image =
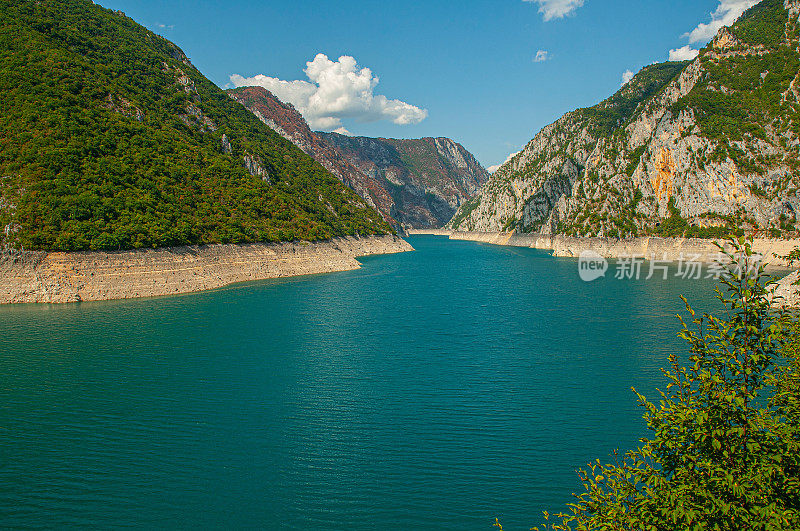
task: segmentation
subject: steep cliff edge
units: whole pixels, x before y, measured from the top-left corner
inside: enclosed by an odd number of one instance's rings
[[[264,123],[311,156],[379,211],[388,222],[399,228],[440,227],[452,217],[458,207],[474,194],[489,177],[488,173],[463,146],[447,138],[428,138],[407,140],[343,136],[335,133],[312,132],[307,123],[294,107],[281,101],[263,87],[244,87],[227,91],[229,96],[243,105]]]
[[[732,231],[743,230],[778,237],[796,237],[796,213],[800,207],[797,191],[800,186],[800,94],[797,86],[800,75],[800,50],[798,46],[799,0],[765,0],[743,14],[731,28],[723,28],[691,63],[664,63],[646,67],[616,94],[595,107],[573,111],[545,128],[519,154],[501,167],[473,198],[461,207],[447,226],[457,230],[537,232],[572,236],[631,237],[651,235],[716,237]]]

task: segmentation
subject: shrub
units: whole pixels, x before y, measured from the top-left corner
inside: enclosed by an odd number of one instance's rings
[[[599,529],[616,530],[787,530],[800,528],[800,337],[797,320],[772,308],[767,296],[770,284],[761,265],[750,270],[754,257],[750,244],[742,238],[731,241],[730,265],[717,294],[726,312],[718,316],[698,316],[686,302],[692,323],[683,322],[681,334],[691,349],[687,364],[682,364],[677,355],[669,356],[669,369],[662,370],[668,382],[657,406],[637,392],[651,437],[642,439],[643,445],[606,465],[597,460],[579,473],[585,489],[569,507],[568,512],[544,516],[548,522],[542,529],[559,530]]]

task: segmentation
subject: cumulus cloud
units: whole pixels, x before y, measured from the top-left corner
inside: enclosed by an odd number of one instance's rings
[[[520,153],[522,151],[518,151],[509,155],[505,161],[503,163],[496,165],[491,166],[487,168],[487,171],[491,174],[495,172],[502,166],[508,162],[514,157]]]
[[[687,45],[677,49],[673,49],[669,51],[669,61],[681,61],[692,60],[696,58],[699,54],[699,50],[691,48],[691,46]]]
[[[380,79],[368,68],[361,68],[352,56],[342,56],[334,62],[320,52],[313,60],[306,63],[305,73],[309,81],[301,80],[288,81],[259,74],[248,78],[235,74],[229,77],[235,87],[250,86],[263,86],[281,100],[292,104],[304,117],[314,129],[331,130],[342,128],[342,119],[352,119],[362,122],[389,120],[398,125],[417,124],[427,117],[428,111],[396,99],[389,99],[385,96],[373,94]]]
[[[573,12],[584,5],[584,0],[523,0],[527,2],[534,2],[539,5],[539,13],[542,13],[544,20],[549,21],[553,19],[563,18],[574,13]]]
[[[174,24],[169,24],[169,25],[161,23],[160,22],[157,26],[162,29],[169,29],[171,30],[175,28]]]
[[[622,86],[626,85],[628,83],[632,80],[635,75],[634,71],[628,70],[622,74]]]
[[[706,43],[712,40],[718,31],[724,26],[728,26],[734,23],[744,11],[759,3],[761,0],[720,0],[720,3],[712,14],[710,23],[701,23],[696,28],[684,35],[684,37],[688,37],[690,43]]]
[[[534,63],[544,62],[548,60],[549,58],[549,51],[543,50],[538,50],[533,60]]]

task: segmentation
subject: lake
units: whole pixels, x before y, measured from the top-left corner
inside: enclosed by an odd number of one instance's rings
[[[576,260],[551,258],[546,252],[421,236],[409,238],[417,252],[365,258],[359,271],[244,284],[196,294],[128,301],[0,307],[0,526],[26,528],[240,528],[326,530],[488,530],[497,516],[507,531],[526,530],[540,522],[541,510],[560,511],[580,487],[575,470],[595,458],[606,458],[614,448],[631,449],[646,432],[631,385],[651,396],[664,381],[659,370],[671,352],[685,352],[675,315],[684,309],[679,294],[686,294],[699,309],[713,309],[713,280],[669,280],[617,280],[610,274],[592,283],[580,281]]]

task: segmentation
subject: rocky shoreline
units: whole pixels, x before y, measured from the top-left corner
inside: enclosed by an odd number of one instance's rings
[[[109,252],[17,252],[0,254],[0,304],[17,303],[56,303],[148,297],[208,290],[239,282],[358,269],[360,265],[356,258],[362,256],[399,253],[414,250],[406,241],[396,236],[377,236],[360,238],[348,237],[319,242],[296,242],[273,244],[215,245]]]
[[[591,250],[606,258],[614,259],[634,256],[662,260],[677,261],[691,257],[696,261],[705,262],[713,262],[717,257],[719,250],[711,240],[700,239],[644,237],[628,239],[598,238],[580,238],[557,235],[526,234],[495,232],[471,232],[436,229],[434,230],[410,230],[408,235],[429,235],[446,236],[453,240],[466,240],[506,246],[523,247],[552,251],[555,257],[579,257],[583,251]],[[755,239],[753,243],[754,251],[764,256],[766,261],[776,267],[788,267],[787,263],[779,257],[788,255],[793,249],[800,248],[800,240]]]
[[[676,261],[689,259],[702,262],[709,263],[717,259],[719,250],[711,240],[676,238],[663,238],[647,237],[622,240],[603,238],[579,238],[559,236],[494,232],[475,232],[453,231],[445,229],[410,230],[408,235],[427,235],[444,236],[450,239],[481,242],[496,245],[531,248],[552,251],[554,257],[578,258],[583,251],[592,250],[605,258],[614,259],[633,256],[661,260]],[[790,268],[789,264],[781,258],[800,246],[800,240],[753,239],[753,248],[756,253],[762,254],[771,268]],[[794,284],[800,280],[800,272],[795,271],[777,282],[775,287],[776,305],[800,308],[800,286]]]

